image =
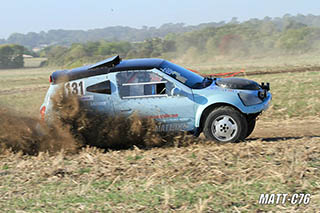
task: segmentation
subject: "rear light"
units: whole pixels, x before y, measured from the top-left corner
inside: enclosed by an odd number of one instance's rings
[[[45,114],[46,108],[44,105],[40,110],[40,117],[41,121],[44,121],[45,117]]]
[[[49,79],[49,83],[52,83],[52,76],[50,75]]]

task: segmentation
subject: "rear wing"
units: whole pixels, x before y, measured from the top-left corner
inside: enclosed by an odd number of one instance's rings
[[[121,58],[117,54],[116,56],[106,59],[95,64],[83,67],[77,68],[70,70],[62,70],[53,72],[51,76],[50,77],[50,81],[54,84],[75,80],[83,78],[85,78],[97,75],[108,74],[113,67],[117,65],[121,62]]]
[[[95,64],[91,65],[89,68],[89,70],[93,70],[94,69],[108,67],[106,68],[112,67],[120,63],[121,61],[121,59],[118,54],[117,56],[112,57],[104,60]]]

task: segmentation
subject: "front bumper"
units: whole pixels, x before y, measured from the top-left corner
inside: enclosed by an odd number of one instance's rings
[[[250,106],[246,106],[244,112],[248,114],[254,113],[258,113],[264,111],[265,111],[270,107],[272,98],[271,92],[270,94],[268,91],[267,95],[268,96],[264,99],[262,103],[255,105]]]

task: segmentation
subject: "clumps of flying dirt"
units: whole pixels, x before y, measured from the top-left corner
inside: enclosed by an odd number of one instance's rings
[[[56,119],[55,123],[67,130],[71,133],[78,144],[94,146],[106,149],[125,149],[134,147],[145,148],[168,146],[183,146],[192,143],[196,143],[201,141],[191,136],[184,133],[162,133],[156,132],[156,124],[154,120],[141,117],[135,113],[128,117],[120,116],[122,115],[115,116],[91,111],[82,104],[77,97],[71,96],[66,96],[64,92],[61,89],[52,100],[53,102],[53,109],[56,113]]]
[[[126,149],[134,147],[145,148],[169,146],[185,146],[194,143],[199,143],[200,140],[184,133],[173,134],[171,133],[162,133],[156,132],[156,124],[154,120],[139,117],[136,113],[129,117],[117,116],[111,116],[101,113],[93,112],[89,110],[74,96],[67,96],[61,88],[52,99],[54,116],[49,125],[37,119],[19,115],[0,106],[0,153],[4,150],[10,149],[15,152],[21,151],[23,154],[36,155],[40,152],[44,152],[55,153],[63,150],[69,153],[77,153],[82,147],[89,146],[94,146],[106,149]]]
[[[35,155],[40,152],[46,152],[53,153],[63,149],[64,150],[71,153],[76,151],[78,148],[78,146],[70,133],[61,129],[57,126],[49,128],[44,125],[41,126],[39,120],[32,118],[20,115],[7,109],[0,107],[0,153],[8,149],[12,150],[14,152],[21,152],[25,154]]]

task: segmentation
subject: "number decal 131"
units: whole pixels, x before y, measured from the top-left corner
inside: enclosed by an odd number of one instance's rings
[[[83,81],[79,81],[81,82],[68,82],[65,86],[66,89],[68,94],[81,95],[81,96],[84,95],[84,85]]]

